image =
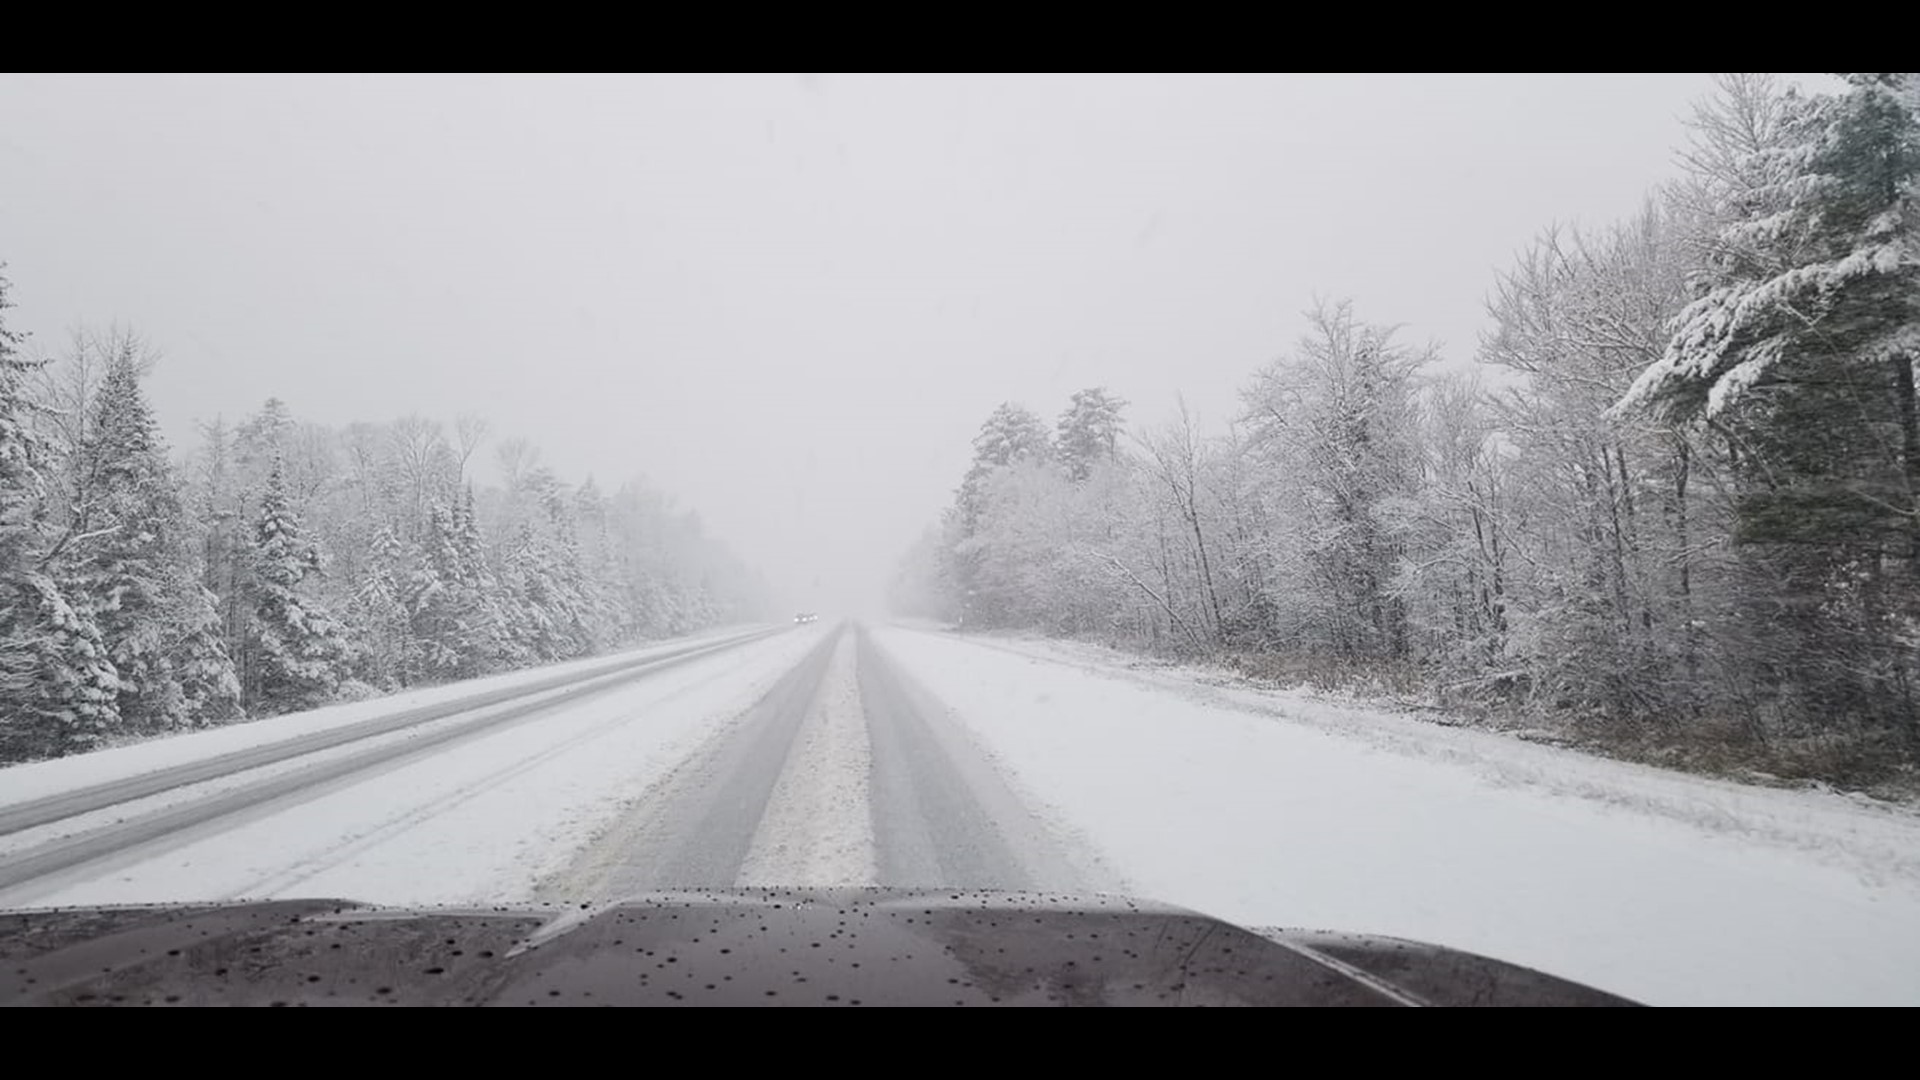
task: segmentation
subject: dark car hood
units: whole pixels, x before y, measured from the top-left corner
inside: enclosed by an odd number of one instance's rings
[[[346,1005],[1627,1005],[1623,999],[1517,966],[1447,949],[1393,939],[1305,931],[1253,932],[1178,908],[1111,899],[994,892],[870,890],[735,890],[646,894],[615,905],[576,908],[395,910],[321,899],[243,904],[42,910],[0,913],[0,1002],[13,1004]]]

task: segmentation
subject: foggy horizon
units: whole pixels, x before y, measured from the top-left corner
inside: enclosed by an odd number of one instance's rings
[[[569,483],[647,477],[765,577],[788,603],[838,612],[872,611],[899,556],[952,498],[978,425],[1000,401],[1021,402],[1050,423],[1076,389],[1103,385],[1129,402],[1129,426],[1158,425],[1183,397],[1209,430],[1225,425],[1254,369],[1293,348],[1315,299],[1351,299],[1360,318],[1400,325],[1403,344],[1437,343],[1448,366],[1470,363],[1494,274],[1548,225],[1599,225],[1631,214],[1671,167],[1688,108],[1712,89],[1707,75],[1654,76],[930,78],[5,77],[0,83],[0,245],[29,352],[58,357],[71,327],[127,326],[163,357],[146,384],[176,456],[194,448],[199,422],[244,419],[271,396],[317,424],[481,414],[500,438],[526,437]]]

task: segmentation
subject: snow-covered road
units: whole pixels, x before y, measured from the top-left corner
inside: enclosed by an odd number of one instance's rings
[[[1043,890],[1091,893],[1110,882],[1085,872],[1074,852],[1057,842],[1052,824],[1012,791],[986,751],[939,705],[872,648],[866,629],[836,628],[820,636],[811,652],[744,714],[718,726],[709,741],[641,795],[562,871],[541,881],[539,895],[557,902],[606,901],[658,888],[864,885]]]
[[[534,878],[564,860],[637,787],[650,783],[705,737],[714,720],[747,708],[819,635],[784,633],[717,637],[691,653],[682,642],[592,663],[533,671],[0,771],[0,812],[57,797],[62,780],[74,791],[95,790],[228,758],[238,752],[266,751],[267,763],[0,836],[0,907],[321,895],[388,903],[455,903],[526,895]],[[389,716],[476,700],[484,704],[317,751],[281,759],[273,751],[318,733],[354,727]],[[581,679],[568,687],[547,688],[556,676]],[[516,687],[534,691],[524,697],[496,700]]]
[[[1155,667],[1089,647],[884,628],[805,626],[757,637],[729,635],[1,771],[0,906],[324,896],[403,905],[595,901],[649,889],[736,885],[930,885],[1134,893],[1255,926],[1318,927],[1416,938],[1511,960],[1652,1003],[1920,1003],[1920,816],[1832,794],[1758,789],[1652,770],[1180,669]],[[42,821],[61,804],[79,812]]]

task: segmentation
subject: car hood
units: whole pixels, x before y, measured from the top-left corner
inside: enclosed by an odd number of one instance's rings
[[[1108,898],[969,891],[775,889],[651,893],[608,905],[563,908],[391,909],[330,900],[21,911],[0,913],[0,1002],[27,1005],[1352,1005],[1628,1005],[1622,998],[1490,958],[1397,939],[1291,929],[1257,933],[1179,908]]]

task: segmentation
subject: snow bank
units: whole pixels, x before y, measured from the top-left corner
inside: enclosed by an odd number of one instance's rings
[[[1105,650],[1022,641],[988,641],[895,628],[876,631],[876,641],[966,722],[1061,825],[1088,837],[1137,894],[1202,910],[1246,925],[1330,928],[1417,938],[1511,960],[1657,1004],[1920,1004],[1920,816],[1829,794],[1743,787],[1580,754],[1174,669],[1141,667]]]

